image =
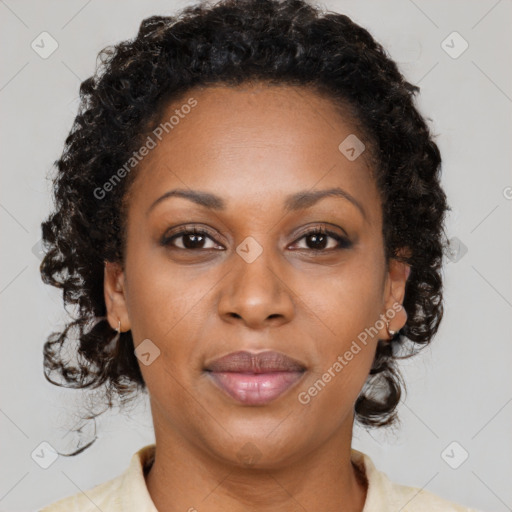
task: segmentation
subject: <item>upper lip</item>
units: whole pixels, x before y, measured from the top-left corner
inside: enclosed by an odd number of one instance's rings
[[[305,367],[296,360],[289,357],[281,353],[273,351],[267,351],[256,353],[245,351],[238,351],[226,355],[213,361],[206,366],[206,371],[217,372],[261,373],[289,371],[304,371]]]

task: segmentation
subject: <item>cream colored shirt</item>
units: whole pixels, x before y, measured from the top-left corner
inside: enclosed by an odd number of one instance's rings
[[[142,448],[133,455],[129,466],[124,473],[83,493],[79,493],[62,499],[40,510],[40,512],[107,512],[158,512],[147,489],[144,474],[144,468],[153,462],[156,445],[152,444]],[[405,486],[391,482],[383,472],[377,470],[369,456],[352,448],[351,457],[357,466],[363,470],[368,482],[367,495],[363,512],[435,512],[439,511],[462,512],[479,512],[477,511],[445,500],[427,491],[414,487]]]

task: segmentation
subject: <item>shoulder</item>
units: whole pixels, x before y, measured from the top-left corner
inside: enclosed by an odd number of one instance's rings
[[[402,485],[391,482],[389,487],[390,491],[390,495],[397,509],[403,512],[432,512],[436,511],[443,512],[477,512],[476,510],[447,500],[424,489]]]
[[[386,474],[378,470],[369,456],[352,448],[351,455],[352,461],[359,467],[364,470],[368,484],[367,496],[363,512],[395,512],[399,510],[403,512],[478,512],[477,510],[447,500],[431,492],[421,488],[403,485],[390,480]]]
[[[122,510],[120,500],[123,475],[120,476],[96,486],[91,489],[63,498],[51,504],[40,510],[40,512],[85,512],[103,510]]]
[[[132,511],[145,512],[157,512],[147,490],[144,475],[144,468],[154,457],[155,447],[153,443],[142,448],[132,456],[129,467],[120,475],[106,482],[100,484],[90,489],[61,499],[39,510],[39,512],[96,512],[100,511],[105,512],[128,512]]]

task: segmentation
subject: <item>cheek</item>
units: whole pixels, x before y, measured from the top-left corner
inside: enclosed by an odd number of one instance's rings
[[[329,329],[332,342],[328,344],[335,350],[341,350],[361,333],[375,324],[383,310],[383,281],[384,263],[373,258],[354,257],[349,264],[339,269],[316,285],[316,287],[309,286],[307,304]]]
[[[380,316],[382,312],[383,296],[382,288],[384,264],[376,258],[374,262],[363,257],[352,260],[351,264],[339,269],[330,279],[326,279],[311,292],[311,285],[306,302],[309,309],[315,313],[315,323],[320,330],[316,333],[311,332],[311,337],[316,340],[315,355],[315,367],[306,385],[300,390],[306,392],[305,401],[318,395],[318,404],[324,402],[349,404],[356,399],[367,377],[374,359],[376,346],[379,338],[378,333],[383,326]]]
[[[208,288],[201,286],[197,286],[197,280],[186,271],[181,271],[164,257],[158,249],[133,247],[127,258],[126,267],[129,280],[127,299],[127,306],[135,341],[146,338],[154,339],[159,345],[167,343],[172,338],[173,330],[183,328],[183,322],[187,323],[188,316],[200,302]]]
[[[312,334],[316,340],[315,355],[315,364],[308,379],[298,391],[297,401],[304,406],[304,414],[326,418],[323,427],[326,431],[340,425],[351,412],[371,369],[379,336],[375,327],[379,320],[381,297],[377,276],[369,272],[364,275],[356,274],[332,281],[316,296],[317,302],[312,304],[312,309],[321,312],[317,315],[328,328],[321,329],[322,336]],[[329,418],[325,417],[325,411],[330,411]]]
[[[126,263],[127,274],[129,278],[127,300],[127,306],[130,319],[132,335],[135,347],[148,338],[158,348],[159,356],[149,365],[139,363],[143,377],[151,394],[156,397],[164,389],[179,387],[179,383],[185,383],[189,386],[193,385],[200,358],[198,340],[205,337],[205,325],[212,312],[204,310],[212,284],[209,280],[196,278],[189,272],[173,270],[166,258],[148,258],[147,254],[134,251]],[[172,395],[178,396],[179,392]]]

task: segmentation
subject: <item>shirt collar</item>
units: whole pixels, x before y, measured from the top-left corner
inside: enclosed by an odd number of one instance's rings
[[[144,473],[145,467],[151,465],[154,459],[156,444],[147,445],[142,448],[132,456],[129,466],[122,476],[121,487],[121,494],[123,502],[122,510],[127,511],[150,512],[158,512],[152,500],[146,485]]]

